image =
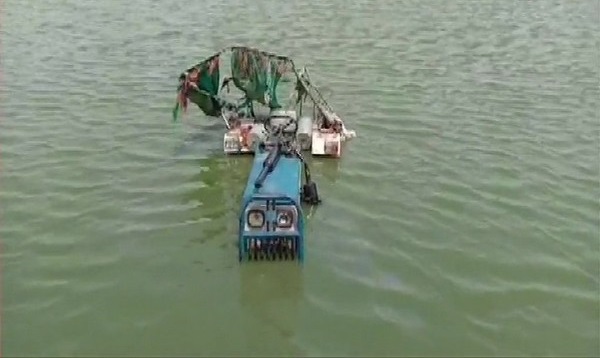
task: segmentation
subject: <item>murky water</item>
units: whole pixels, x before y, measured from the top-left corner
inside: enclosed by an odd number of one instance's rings
[[[4,356],[293,355],[481,355],[599,356],[599,231],[600,199],[599,176],[599,2],[594,0],[480,1],[236,1],[159,2],[146,1],[4,0],[1,16],[2,118],[0,122],[2,239],[2,346]],[[225,158],[221,153],[222,124],[193,110],[185,123],[170,121],[179,71],[224,47],[244,43],[287,55],[310,69],[313,79],[330,94],[331,103],[360,136],[347,145],[342,161],[313,160],[311,165],[325,203],[310,215],[307,261],[303,270],[284,264],[238,266],[235,242],[237,210],[250,163],[248,158]]]

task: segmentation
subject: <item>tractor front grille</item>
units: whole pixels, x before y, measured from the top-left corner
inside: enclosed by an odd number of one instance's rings
[[[282,237],[242,237],[240,259],[250,261],[279,261],[300,260],[303,252],[302,241],[299,236],[284,236]]]

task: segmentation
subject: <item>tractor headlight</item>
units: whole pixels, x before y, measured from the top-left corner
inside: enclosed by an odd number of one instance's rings
[[[278,210],[277,213],[276,221],[277,223],[277,227],[282,228],[291,228],[294,222],[294,215],[293,211],[289,210]]]
[[[263,211],[261,210],[253,209],[255,210],[249,210],[247,214],[247,224],[252,228],[262,228],[265,222],[265,215]]]

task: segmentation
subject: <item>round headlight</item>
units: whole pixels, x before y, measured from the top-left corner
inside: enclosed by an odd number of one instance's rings
[[[292,226],[294,218],[293,216],[293,212],[288,210],[281,210],[283,211],[278,211],[277,216],[277,226],[281,228],[289,228]]]
[[[264,225],[265,219],[264,212],[260,210],[250,210],[247,215],[247,222],[250,227],[255,228],[260,228]]]

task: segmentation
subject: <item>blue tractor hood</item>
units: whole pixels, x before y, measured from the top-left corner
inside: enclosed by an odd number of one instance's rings
[[[263,170],[265,162],[269,156],[271,152],[266,151],[255,154],[254,161],[243,195],[243,203],[244,207],[255,195],[278,196],[283,196],[288,198],[297,205],[300,205],[301,201],[300,197],[301,193],[302,179],[302,164],[298,158],[292,157],[281,156],[272,170],[265,178],[260,188],[255,188],[255,183]]]
[[[292,153],[282,153],[278,147],[267,148],[255,151],[253,164],[244,190],[239,220],[239,261],[294,260],[303,261],[304,253],[304,221],[301,200],[303,165],[302,159]]]

